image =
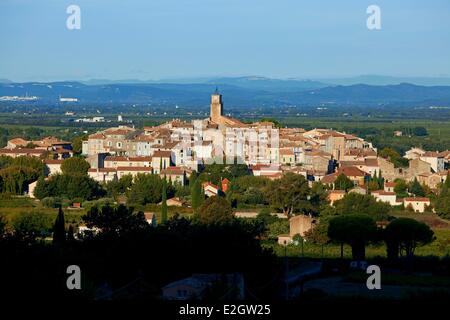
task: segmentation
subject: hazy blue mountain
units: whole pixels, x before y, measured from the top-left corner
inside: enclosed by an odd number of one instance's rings
[[[305,80],[287,79],[283,80],[279,79],[273,79],[264,77],[254,76],[249,76],[247,77],[228,77],[211,79],[211,80],[207,82],[216,85],[220,87],[224,84],[236,86],[249,89],[262,90],[273,92],[292,92],[305,90],[322,88],[327,86],[327,84],[321,82],[309,80]]]
[[[409,83],[417,85],[428,86],[450,86],[450,77],[399,77],[376,75],[363,75],[359,76],[346,78],[322,78],[317,80],[328,84],[342,85],[353,85],[357,84],[378,85],[392,85],[404,83]]]
[[[136,104],[171,105],[177,104],[181,106],[205,106],[209,104],[209,95],[218,87],[224,98],[227,108],[256,106],[317,105],[325,104],[330,105],[338,105],[373,106],[394,104],[400,106],[438,105],[450,106],[450,86],[421,86],[404,83],[396,85],[377,86],[362,84],[343,86],[343,85],[319,87],[315,89],[307,89],[308,86],[320,84],[309,82],[302,88],[297,81],[262,79],[235,79],[231,80],[227,80],[188,84],[166,83],[131,83],[87,85],[79,82],[21,83],[6,83],[0,84],[0,96],[38,96],[43,103],[57,103],[60,97],[78,98],[80,104],[87,103],[104,103],[117,104],[121,103]]]
[[[415,104],[440,103],[448,105],[450,102],[450,86],[421,86],[405,83],[395,85],[377,86],[361,84],[346,86],[331,86],[315,90],[299,93],[296,98],[305,102],[318,103],[353,104]]]

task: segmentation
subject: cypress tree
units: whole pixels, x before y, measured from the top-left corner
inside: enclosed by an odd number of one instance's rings
[[[382,171],[380,169],[378,176],[378,183],[380,187],[380,189],[383,189],[384,187],[384,179],[382,175]]]
[[[67,241],[69,242],[71,242],[75,241],[74,235],[74,231],[73,226],[74,225],[70,224],[68,230],[67,237]]]
[[[205,201],[205,191],[202,185],[200,183],[200,191],[199,204],[199,208]]]
[[[163,224],[167,222],[168,211],[167,204],[167,185],[165,177],[163,180],[162,196],[161,215],[161,223]]]
[[[417,197],[424,197],[425,195],[425,193],[421,185],[418,181],[417,178],[415,178],[410,187],[410,189],[409,191]]]
[[[444,185],[445,187],[450,189],[450,171],[449,171],[446,177],[446,179],[444,183]]]
[[[202,187],[200,182],[199,179],[196,179],[192,187],[191,188],[191,195],[192,207],[194,211],[194,213],[196,213],[198,208],[201,206],[202,200],[201,202],[202,194]]]
[[[66,238],[65,224],[64,213],[62,210],[61,205],[59,208],[58,214],[55,221],[53,229],[53,243],[56,244],[62,244],[65,242]]]
[[[223,179],[220,179],[218,185],[218,189],[217,196],[221,197],[225,196],[224,192],[222,190],[222,182],[221,180]]]
[[[192,189],[194,185],[197,178],[197,172],[194,170],[191,174],[189,178],[189,187]]]

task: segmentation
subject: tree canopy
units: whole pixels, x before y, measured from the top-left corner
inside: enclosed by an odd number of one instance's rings
[[[35,198],[42,199],[48,197],[61,197],[73,200],[77,199],[88,200],[104,195],[104,191],[98,183],[87,175],[73,174],[57,174],[45,179],[42,177],[39,178],[34,192]]]
[[[345,243],[350,245],[352,249],[352,256],[354,260],[365,260],[365,247],[368,242],[374,240],[376,237],[377,228],[374,220],[370,216],[363,214],[351,214],[335,217],[330,220],[328,230],[328,237],[332,240],[342,244]]]
[[[347,191],[352,188],[354,187],[354,185],[353,181],[348,178],[347,176],[342,173],[340,174],[339,174],[334,183],[334,185],[336,190],[343,190]]]
[[[199,207],[203,204],[204,200],[204,196],[200,179],[195,179],[193,183],[190,187],[191,195],[191,199],[192,207],[195,213],[198,211]]]
[[[356,193],[347,193],[343,199],[334,202],[334,209],[333,213],[337,215],[358,214],[363,213],[368,215],[374,219],[378,221],[385,220],[389,220],[389,213],[391,209],[389,204],[382,202],[376,200],[373,196],[369,195],[363,195]]]
[[[44,165],[41,159],[34,157],[27,157],[23,156],[15,158],[0,156],[0,192],[15,194],[22,194],[27,190],[28,184],[38,179],[39,176],[44,174]]]
[[[416,220],[409,218],[398,218],[389,223],[385,230],[385,239],[388,249],[388,256],[393,257],[398,257],[398,255],[413,256],[415,250],[418,246],[422,246],[431,242],[433,239],[434,232],[425,224]]]
[[[87,174],[88,170],[90,167],[89,163],[83,158],[76,157],[72,157],[64,160],[61,165],[61,170],[63,174]]]
[[[51,234],[51,223],[49,220],[48,216],[43,213],[37,212],[39,213],[22,213],[13,220],[12,224],[14,231],[16,237],[27,242],[32,242],[39,238],[43,238]]]
[[[134,204],[144,205],[148,203],[158,204],[162,199],[162,179],[158,175],[152,174],[146,174],[140,173],[135,176],[133,183],[128,193],[128,203]]]
[[[266,192],[266,196],[272,206],[282,210],[284,214],[289,215],[293,214],[295,212],[301,212],[305,213],[311,211],[311,205],[308,200],[308,197],[310,190],[308,183],[304,176],[291,173],[287,173],[279,179],[272,181],[268,187]]]
[[[217,196],[212,196],[205,200],[205,202],[201,206],[198,211],[197,217],[200,222],[206,224],[221,224],[229,222],[233,219],[233,211],[231,206],[225,198]]]
[[[435,210],[437,214],[441,217],[445,219],[450,219],[450,173],[447,177],[446,181],[441,185],[438,196],[437,196],[435,204]]]
[[[133,208],[129,208],[123,205],[116,206],[103,206],[102,208],[92,207],[82,219],[88,227],[101,229],[102,234],[120,236],[132,231],[142,230],[148,228],[149,226],[145,219],[144,213],[140,212],[135,213]]]
[[[413,178],[415,179],[410,183],[409,190],[410,193],[414,194],[414,196],[419,197],[423,197],[426,195],[424,189],[420,183],[418,182],[417,178]]]

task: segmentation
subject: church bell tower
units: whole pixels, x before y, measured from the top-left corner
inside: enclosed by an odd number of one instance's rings
[[[221,118],[223,114],[223,111],[222,96],[218,91],[217,87],[215,91],[211,96],[210,115],[210,120],[214,122],[219,124],[221,122]]]

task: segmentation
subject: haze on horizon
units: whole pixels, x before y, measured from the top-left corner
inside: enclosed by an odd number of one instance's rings
[[[407,77],[429,77],[450,76],[450,2],[446,0],[425,1],[359,0],[334,1],[330,0],[307,1],[289,0],[272,1],[264,0],[182,0],[130,0],[125,3],[119,0],[39,0],[1,0],[0,5],[0,37],[2,41],[0,53],[0,78],[19,82],[32,81],[107,79],[125,79],[148,80],[221,76],[261,75],[266,77],[312,79],[349,77],[368,74]],[[371,31],[366,28],[366,7],[374,3],[381,8],[382,30]],[[81,30],[66,29],[67,7],[73,3],[81,7]]]

